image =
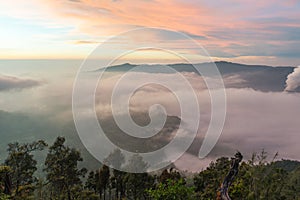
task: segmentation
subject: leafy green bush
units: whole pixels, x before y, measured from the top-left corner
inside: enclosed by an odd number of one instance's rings
[[[182,179],[181,179],[178,181],[168,179],[167,184],[159,183],[155,189],[151,189],[147,190],[150,197],[154,200],[183,200],[181,199],[191,200],[195,199],[195,195],[194,188],[192,187],[188,187],[185,185],[185,181]]]

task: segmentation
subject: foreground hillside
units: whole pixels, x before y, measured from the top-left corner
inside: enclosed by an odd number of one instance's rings
[[[58,137],[54,143],[49,146],[43,141],[38,141],[23,144],[17,143],[8,144],[8,156],[5,161],[1,164],[0,171],[0,199],[66,199],[70,200],[81,199],[133,199],[137,200],[150,199],[158,200],[171,199],[177,200],[186,199],[216,199],[221,184],[229,170],[231,163],[231,158],[223,157],[219,158],[211,163],[206,169],[198,173],[190,174],[176,170],[176,166],[171,166],[158,172],[152,173],[144,173],[136,174],[119,171],[108,167],[120,167],[127,169],[137,165],[147,167],[147,163],[137,154],[127,160],[120,151],[116,150],[110,154],[106,160],[105,165],[101,165],[98,170],[93,171],[89,171],[84,167],[79,167],[79,163],[84,160],[79,151],[66,145],[66,140],[62,137]],[[267,152],[263,151],[258,154],[254,153],[252,159],[243,161],[240,166],[238,175],[229,189],[229,195],[234,199],[283,199],[292,200],[299,199],[300,195],[300,162],[296,161],[286,160],[267,162],[268,158]],[[43,165],[41,165],[36,161],[34,156],[35,152],[45,150],[48,152]],[[38,168],[42,168],[45,173],[44,176],[37,177],[35,172]]]

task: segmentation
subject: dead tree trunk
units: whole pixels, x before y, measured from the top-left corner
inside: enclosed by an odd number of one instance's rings
[[[228,190],[237,174],[238,174],[239,163],[242,161],[243,157],[241,153],[239,152],[238,151],[235,155],[234,159],[233,157],[232,160],[231,167],[229,172],[225,178],[220,188],[220,190],[218,193],[218,200],[231,200],[231,199],[228,194]]]

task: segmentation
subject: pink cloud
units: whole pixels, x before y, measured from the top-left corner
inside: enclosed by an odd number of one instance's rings
[[[78,40],[86,40],[80,36],[88,36],[89,40],[98,41],[102,41],[106,38],[124,31],[139,27],[159,27],[184,32],[188,34],[197,36],[193,38],[198,41],[206,48],[214,47],[214,51],[221,51],[225,54],[231,54],[239,59],[243,59],[247,57],[252,58],[257,55],[250,53],[242,58],[238,58],[240,53],[236,51],[232,52],[227,48],[232,44],[237,44],[246,48],[250,45],[281,42],[287,47],[290,45],[285,42],[290,38],[286,34],[297,34],[297,28],[299,28],[299,3],[293,0],[285,1],[274,0],[268,1],[248,0],[244,1],[230,0],[208,1],[185,1],[179,0],[173,1],[169,0],[163,1],[131,1],[127,0],[117,1],[103,1],[83,0],[79,1],[61,0],[32,0],[26,1],[26,5],[21,0],[15,0],[18,2],[5,2],[0,9],[0,13],[10,16],[34,20],[44,23],[48,26],[64,26],[73,27],[69,34],[73,36],[78,36]],[[159,36],[149,34],[146,36],[156,38],[159,43],[164,39]],[[212,55],[218,59],[223,59],[228,56],[216,55]],[[296,30],[285,30],[285,27],[294,27]],[[277,45],[274,49],[279,49],[280,45]],[[275,61],[280,59],[275,55]],[[269,47],[268,52],[274,50]],[[180,46],[179,42],[173,44]],[[298,39],[294,36],[293,40]]]

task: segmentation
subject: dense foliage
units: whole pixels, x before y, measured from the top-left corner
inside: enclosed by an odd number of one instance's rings
[[[231,158],[222,157],[213,162],[204,170],[193,175],[180,172],[173,167],[154,173],[129,173],[113,169],[122,167],[132,170],[136,168],[141,169],[147,169],[148,166],[138,154],[135,155],[125,162],[125,158],[119,150],[116,150],[109,155],[102,166],[96,170],[88,172],[85,168],[80,168],[79,165],[83,159],[79,151],[66,145],[64,137],[58,137],[53,144],[48,149],[44,164],[38,165],[34,152],[46,149],[48,145],[43,141],[38,141],[24,144],[14,143],[8,145],[8,157],[0,167],[0,200],[12,199],[16,199],[87,200],[116,200],[120,199],[145,200],[176,200],[203,199],[208,200],[216,199],[220,186],[230,167],[231,163]],[[242,162],[240,166],[238,175],[229,189],[229,193],[232,199],[247,200],[269,199],[288,200],[295,200],[300,199],[300,164],[296,161],[284,160],[267,162],[267,153],[263,151],[258,154],[254,154],[250,160]],[[36,178],[36,172],[40,165],[45,174],[44,178]]]

